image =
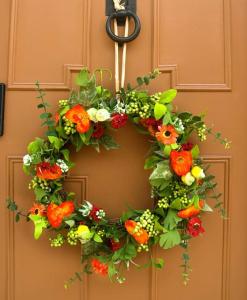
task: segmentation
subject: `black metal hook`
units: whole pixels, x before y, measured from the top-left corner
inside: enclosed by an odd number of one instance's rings
[[[118,11],[115,11],[114,5],[112,0],[106,0],[106,14],[108,18],[106,22],[106,30],[108,35],[113,41],[118,42],[121,46],[123,43],[127,43],[134,40],[139,34],[141,29],[141,23],[139,18],[136,14],[136,0],[125,0],[124,4],[126,9]],[[135,25],[134,31],[133,32],[130,36],[126,37],[117,36],[112,30],[112,29],[111,25],[113,20],[116,19],[118,23],[118,25],[123,26],[125,25],[126,16],[127,17],[133,18]]]

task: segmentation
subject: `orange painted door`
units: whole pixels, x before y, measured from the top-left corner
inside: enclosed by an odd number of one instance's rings
[[[194,240],[190,250],[192,259],[191,264],[193,270],[188,288],[182,285],[180,264],[182,250],[178,248],[167,251],[154,251],[153,255],[164,257],[166,264],[164,270],[158,271],[148,269],[136,270],[132,267],[124,285],[112,284],[100,277],[84,278],[83,284],[76,284],[68,291],[63,290],[63,282],[80,268],[80,248],[51,249],[45,235],[38,242],[32,239],[32,225],[23,221],[17,226],[5,206],[5,198],[12,197],[24,208],[29,208],[35,198],[28,188],[28,179],[22,172],[22,157],[26,152],[26,146],[29,141],[42,134],[36,106],[34,81],[38,79],[47,91],[47,97],[55,109],[58,99],[66,98],[75,76],[83,65],[92,70],[100,67],[114,69],[114,45],[105,32],[104,0],[62,0],[58,1],[38,0],[1,0],[0,11],[0,81],[7,84],[4,134],[0,139],[0,234],[1,238],[0,257],[0,300],[60,299],[64,300],[133,299],[150,300],[176,299],[193,300],[247,300],[247,255],[246,215],[247,205],[245,188],[246,158],[246,112],[247,44],[246,39],[247,17],[247,0],[186,0],[138,0],[138,11],[142,24],[142,31],[138,39],[128,46],[127,69],[126,78],[131,82],[139,75],[145,74],[157,67],[163,73],[158,80],[150,86],[150,91],[164,90],[173,87],[179,90],[177,103],[181,110],[190,110],[196,113],[207,112],[209,124],[213,124],[233,142],[232,148],[227,152],[210,137],[203,149],[203,153],[217,177],[225,206],[229,214],[229,222],[223,222],[216,214],[205,219],[206,232],[203,237]],[[88,199],[100,205],[112,216],[119,216],[127,205],[144,208],[152,205],[149,196],[148,172],[143,171],[143,163],[149,147],[148,141],[130,126],[117,134],[116,138],[121,145],[121,150],[98,154],[91,149],[86,149],[72,156],[77,165],[70,174],[66,184],[77,193],[79,200]],[[115,83],[105,78],[105,84],[113,89]],[[140,256],[139,262],[145,262],[145,256]]]

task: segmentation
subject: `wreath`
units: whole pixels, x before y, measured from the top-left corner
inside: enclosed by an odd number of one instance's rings
[[[149,252],[156,243],[160,248],[169,249],[180,245],[183,249],[183,279],[187,284],[189,269],[188,241],[204,232],[201,219],[202,214],[213,210],[207,202],[208,197],[216,199],[216,206],[224,217],[225,213],[223,206],[214,190],[216,186],[213,175],[208,173],[208,167],[203,164],[198,145],[191,142],[192,135],[196,135],[201,142],[205,141],[208,134],[212,134],[228,149],[230,144],[227,139],[222,138],[219,132],[214,133],[203,121],[205,115],[194,115],[188,112],[178,112],[172,103],[178,92],[173,89],[151,95],[143,87],[158,76],[159,72],[156,70],[146,76],[137,78],[137,85],[134,89],[129,83],[127,89],[121,89],[115,96],[107,89],[97,84],[96,73],[91,74],[87,69],[82,69],[76,79],[77,89],[72,91],[68,99],[59,101],[58,110],[54,116],[48,111],[49,105],[45,100],[45,94],[36,81],[39,101],[38,108],[44,111],[40,115],[42,125],[48,128],[45,138],[37,138],[27,146],[28,153],[23,158],[23,171],[32,178],[28,188],[35,192],[35,202],[27,213],[20,210],[14,200],[8,199],[8,208],[15,212],[16,222],[22,215],[34,223],[34,238],[38,239],[44,230],[51,231],[50,243],[52,247],[61,247],[66,241],[70,246],[82,245],[82,270],[78,272],[65,283],[65,288],[76,279],[80,279],[83,272],[108,275],[111,280],[121,283],[125,280],[123,269],[128,269],[131,264],[139,267],[134,261],[139,252]],[[118,220],[109,218],[103,209],[88,201],[79,204],[74,193],[65,191],[63,186],[67,173],[74,165],[70,158],[69,146],[73,145],[78,152],[85,146],[93,146],[98,152],[102,146],[108,150],[119,147],[110,134],[111,130],[117,130],[125,126],[128,121],[132,122],[140,132],[148,136],[151,143],[150,153],[145,162],[144,169],[151,169],[150,181],[152,201],[147,209],[137,210],[128,208]],[[162,269],[164,262],[162,258],[154,260],[151,254],[149,265]],[[101,78],[104,70],[100,70]]]

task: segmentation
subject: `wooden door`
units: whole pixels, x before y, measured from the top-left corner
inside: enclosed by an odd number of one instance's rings
[[[38,79],[47,91],[47,96],[54,109],[58,99],[62,99],[67,96],[75,75],[82,66],[87,66],[92,70],[99,67],[114,69],[114,50],[112,42],[105,33],[104,0],[62,0],[58,1],[42,0],[1,0],[0,11],[0,81],[7,83],[4,136],[0,138],[0,189],[1,209],[0,226],[1,238],[0,257],[1,267],[0,271],[1,281],[0,298],[4,300],[58,299],[89,300],[103,299],[156,300],[169,299],[200,300],[247,300],[247,255],[246,215],[247,203],[245,198],[246,166],[246,92],[247,62],[246,56],[247,0],[212,0],[202,1],[186,0],[138,0],[138,11],[142,24],[142,31],[138,39],[128,46],[127,81],[133,81],[135,77],[146,73],[155,68],[159,68],[163,75],[151,86],[150,91],[163,90],[173,87],[179,90],[177,103],[181,109],[207,113],[209,123],[222,131],[233,143],[231,150],[227,152],[211,138],[203,148],[203,154],[211,164],[219,182],[219,188],[223,195],[223,200],[230,217],[229,222],[223,222],[216,214],[205,219],[206,234],[192,242],[191,263],[193,270],[189,287],[183,287],[181,277],[181,249],[174,249],[153,254],[164,257],[166,264],[164,270],[158,271],[147,269],[130,271],[125,285],[111,284],[104,278],[93,276],[74,286],[68,291],[63,290],[63,282],[80,267],[79,248],[51,249],[46,236],[37,242],[32,239],[32,225],[23,221],[17,227],[12,217],[5,208],[5,199],[10,195],[24,208],[29,208],[34,199],[32,193],[27,190],[28,178],[22,174],[22,157],[26,152],[27,142],[42,134],[36,106],[34,81]],[[148,141],[130,126],[126,129],[118,132],[117,139],[121,146],[121,150],[97,154],[91,149],[86,149],[73,157],[77,164],[66,182],[80,199],[89,199],[99,204],[112,216],[117,216],[126,206],[143,207],[151,206],[149,195],[148,173],[143,171],[143,164],[148,148]],[[113,88],[115,83],[105,80],[105,84]],[[143,255],[139,262],[146,261]]]

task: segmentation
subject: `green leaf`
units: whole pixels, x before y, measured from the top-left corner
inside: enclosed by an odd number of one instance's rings
[[[156,103],[154,107],[154,115],[156,120],[158,120],[162,118],[166,112],[167,111],[167,107],[164,104]]]
[[[164,260],[161,258],[159,258],[155,260],[153,258],[152,261],[152,265],[157,268],[162,269],[164,266]]]
[[[75,224],[75,220],[67,220],[64,222],[68,225],[69,225],[70,228],[74,226]]]
[[[36,140],[30,143],[29,144],[27,148],[29,154],[31,155],[41,151],[43,147],[44,143],[44,140],[39,138],[36,138]]]
[[[168,124],[172,123],[171,115],[169,111],[167,111],[164,116],[163,119],[163,123],[164,125],[168,125]]]
[[[168,161],[161,161],[163,162],[159,162],[156,167],[152,173],[149,178],[151,185],[158,186],[165,183],[166,184],[168,185],[172,177],[172,174],[170,170],[169,163]]]
[[[108,135],[104,135],[100,140],[100,143],[104,146],[106,150],[117,149],[119,148],[119,146],[114,140],[112,136]]]
[[[93,237],[94,241],[98,243],[102,243],[103,241],[101,237],[96,233],[95,233]]]
[[[170,89],[166,91],[162,93],[162,94],[159,101],[160,103],[165,104],[172,102],[177,95],[177,90],[173,89]]]
[[[41,235],[43,231],[43,229],[47,228],[47,224],[48,225],[46,220],[43,216],[33,215],[29,215],[29,219],[33,221],[35,227],[34,232],[34,237],[37,241]]]
[[[153,155],[149,157],[148,157],[145,162],[144,167],[145,170],[150,169],[155,167],[156,165],[160,160],[161,159],[157,156]]]
[[[140,86],[144,83],[143,79],[140,77],[139,77],[135,80],[137,80],[137,84]]]
[[[202,210],[206,212],[213,212],[213,209],[205,202],[204,201],[204,205],[202,209]]]
[[[192,148],[191,152],[193,159],[197,159],[199,157],[200,153],[199,147],[200,146],[196,145]]]
[[[175,199],[171,204],[170,207],[174,209],[179,210],[183,209],[183,206],[181,202],[180,198]]]
[[[172,145],[165,145],[164,150],[165,157],[169,157],[172,149],[171,146]]]
[[[52,145],[53,145],[55,149],[59,150],[60,149],[62,145],[61,141],[58,137],[52,136],[48,136],[48,139]]]
[[[63,155],[65,160],[68,161],[69,161],[69,157],[70,151],[68,149],[64,149],[60,151]]]
[[[80,71],[80,72],[77,76],[75,81],[77,85],[83,87],[87,87],[87,84],[88,86],[90,80],[89,77],[89,71],[85,68]]]
[[[159,244],[161,248],[168,249],[174,247],[180,244],[181,240],[181,238],[179,232],[176,230],[172,230],[165,233],[160,236]]]
[[[44,112],[46,113],[42,113],[40,116],[40,119],[47,119],[52,117],[52,114],[50,113]]]
[[[6,203],[7,201],[7,208],[11,211],[13,212],[17,210],[18,208],[18,207],[15,202],[14,200],[8,199],[7,199]]]
[[[177,211],[173,209],[169,209],[166,217],[164,221],[164,227],[168,230],[173,230],[182,219],[181,218],[177,216]]]
[[[34,191],[36,198],[37,201],[41,201],[43,197],[47,196],[46,195],[46,192],[40,188],[35,188]]]
[[[67,113],[67,111],[71,110],[70,109],[70,106],[68,105],[64,107],[59,111],[60,116],[61,115],[62,116]]]

